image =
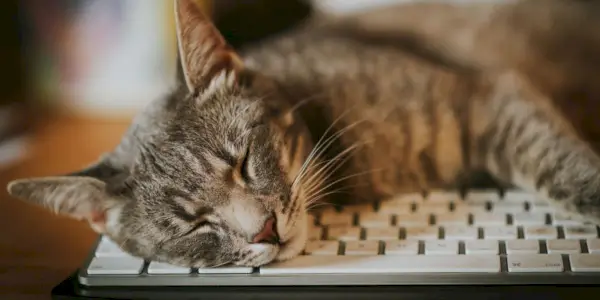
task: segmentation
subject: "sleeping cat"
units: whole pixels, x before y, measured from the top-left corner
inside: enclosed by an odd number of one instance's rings
[[[518,67],[526,56],[543,52],[545,44],[535,43],[569,29],[573,15],[588,16],[592,1],[547,0],[532,10],[534,1],[493,4],[463,4],[454,8],[441,4],[405,4],[396,8],[390,23],[369,22],[382,19],[369,15],[340,18],[317,17],[311,22],[237,54],[191,0],[177,0],[175,7],[182,76],[181,85],[169,96],[154,102],[135,119],[119,146],[90,167],[66,176],[11,181],[7,190],[14,196],[43,206],[52,211],[89,222],[93,229],[115,241],[124,251],[145,259],[192,267],[214,267],[228,264],[258,266],[294,257],[302,251],[307,238],[307,210],[337,194],[341,202],[373,201],[404,192],[456,186],[471,172],[484,169],[500,182],[534,192],[559,208],[592,221],[600,222],[600,159],[560,113],[538,85],[532,84]],[[408,49],[394,43],[366,42],[369,33],[380,38],[392,32],[391,42],[409,36],[414,46]],[[544,10],[543,17],[522,18]],[[509,18],[520,15],[523,25]],[[493,47],[483,45],[495,36]]]

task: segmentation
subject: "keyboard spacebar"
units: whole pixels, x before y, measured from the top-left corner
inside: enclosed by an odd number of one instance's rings
[[[274,263],[260,268],[260,274],[336,274],[365,273],[437,273],[448,272],[471,273],[496,273],[501,271],[499,255],[435,255],[395,256],[391,255],[387,256],[382,255],[374,256],[318,256],[300,256],[288,261]]]

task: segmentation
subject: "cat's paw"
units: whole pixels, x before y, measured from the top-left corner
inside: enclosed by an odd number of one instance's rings
[[[591,178],[581,177],[574,179],[569,183],[557,184],[549,188],[547,192],[548,196],[557,207],[562,214],[572,219],[576,219],[580,221],[593,223],[600,225],[600,176]]]

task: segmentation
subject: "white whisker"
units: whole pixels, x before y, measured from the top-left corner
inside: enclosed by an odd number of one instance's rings
[[[307,187],[304,189],[308,190],[312,189],[318,182],[321,182],[326,179],[343,166],[343,165],[351,156],[349,155],[341,159],[341,157],[357,149],[362,144],[356,143],[356,144],[337,154],[334,158],[330,160],[322,167],[316,172],[306,179],[308,180],[303,184]],[[334,165],[334,163],[341,161],[340,163]]]
[[[330,130],[334,128],[335,125],[343,119],[343,117],[351,111],[351,109],[348,109],[332,122],[319,139],[309,154],[292,184],[292,188],[296,185],[298,181],[303,175],[308,165],[310,165],[314,159],[315,155],[320,155],[321,150],[323,142]],[[329,140],[330,138],[326,139]],[[334,135],[335,136],[338,134]]]
[[[382,168],[378,169],[374,169],[369,171],[361,172],[342,177],[330,183],[315,193],[312,194],[306,197],[309,199],[313,197],[317,194],[324,191],[334,185],[338,183],[351,178],[368,174],[378,171],[384,170],[388,168]]]

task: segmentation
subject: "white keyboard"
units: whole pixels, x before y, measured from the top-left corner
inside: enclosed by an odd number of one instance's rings
[[[219,286],[338,285],[479,284],[597,284],[600,280],[600,240],[597,226],[570,219],[555,212],[548,204],[528,194],[515,191],[507,192],[502,198],[494,191],[469,192],[463,199],[458,193],[436,191],[427,195],[407,194],[371,205],[348,206],[338,210],[330,208],[315,213],[311,222],[310,239],[302,255],[294,259],[257,268],[227,266],[213,269],[191,269],[144,261],[125,254],[109,241],[102,239],[78,275],[80,283],[90,286]]]

